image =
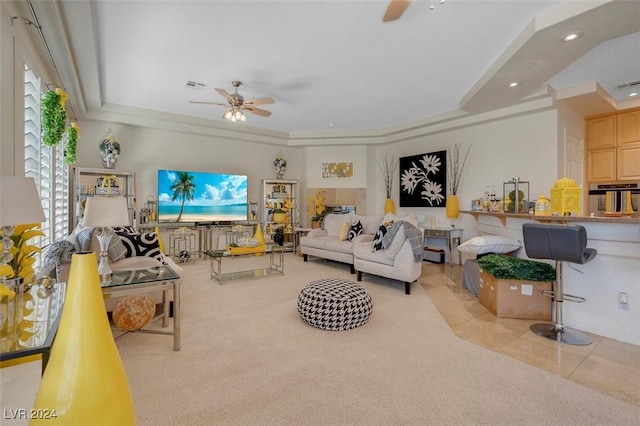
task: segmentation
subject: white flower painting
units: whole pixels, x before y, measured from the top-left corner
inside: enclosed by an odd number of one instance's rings
[[[436,152],[401,158],[400,163],[401,176],[400,183],[401,187],[400,196],[400,207],[444,207],[446,198],[446,150]]]

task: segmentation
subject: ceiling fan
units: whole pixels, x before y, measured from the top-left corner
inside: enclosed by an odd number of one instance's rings
[[[223,118],[232,121],[245,121],[246,117],[242,111],[247,111],[262,116],[267,117],[271,115],[271,112],[257,107],[255,106],[275,103],[274,99],[270,97],[266,97],[245,101],[243,96],[238,93],[238,87],[243,83],[240,81],[231,81],[235,89],[234,93],[230,94],[225,89],[215,88],[216,91],[227,100],[227,104],[215,102],[197,101],[190,101],[190,103],[199,104],[210,104],[230,107],[230,109],[223,114]]]
[[[400,18],[409,5],[413,0],[392,0],[383,18],[383,22],[387,22],[396,20]],[[429,8],[430,10],[434,10],[435,7],[432,0]],[[446,0],[439,0],[439,4],[444,4]]]

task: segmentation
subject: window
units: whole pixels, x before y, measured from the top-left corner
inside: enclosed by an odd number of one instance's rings
[[[41,109],[40,105],[42,94],[40,78],[25,63],[24,76],[24,146],[25,176],[34,178],[38,189],[45,215],[45,221],[42,225],[42,230],[46,235],[39,240],[31,240],[34,244],[42,248],[64,237],[69,233],[68,229],[69,203],[69,169],[64,163],[64,142],[51,148],[44,145],[41,140]]]

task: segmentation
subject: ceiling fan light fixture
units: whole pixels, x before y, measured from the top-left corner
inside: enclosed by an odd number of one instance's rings
[[[224,118],[230,121],[234,122],[238,122],[238,121],[242,122],[246,121],[246,115],[240,110],[236,108],[232,108],[225,113],[223,117]]]

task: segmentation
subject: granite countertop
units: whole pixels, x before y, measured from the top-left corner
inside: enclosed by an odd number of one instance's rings
[[[561,223],[580,222],[592,222],[615,223],[636,224],[640,224],[640,217],[637,212],[634,216],[611,217],[597,216],[592,217],[590,216],[536,216],[529,214],[521,214],[497,212],[471,211],[460,211],[463,213],[470,214],[477,218],[478,215],[493,216],[499,218],[504,222],[508,218],[530,219],[541,222],[557,222]]]

